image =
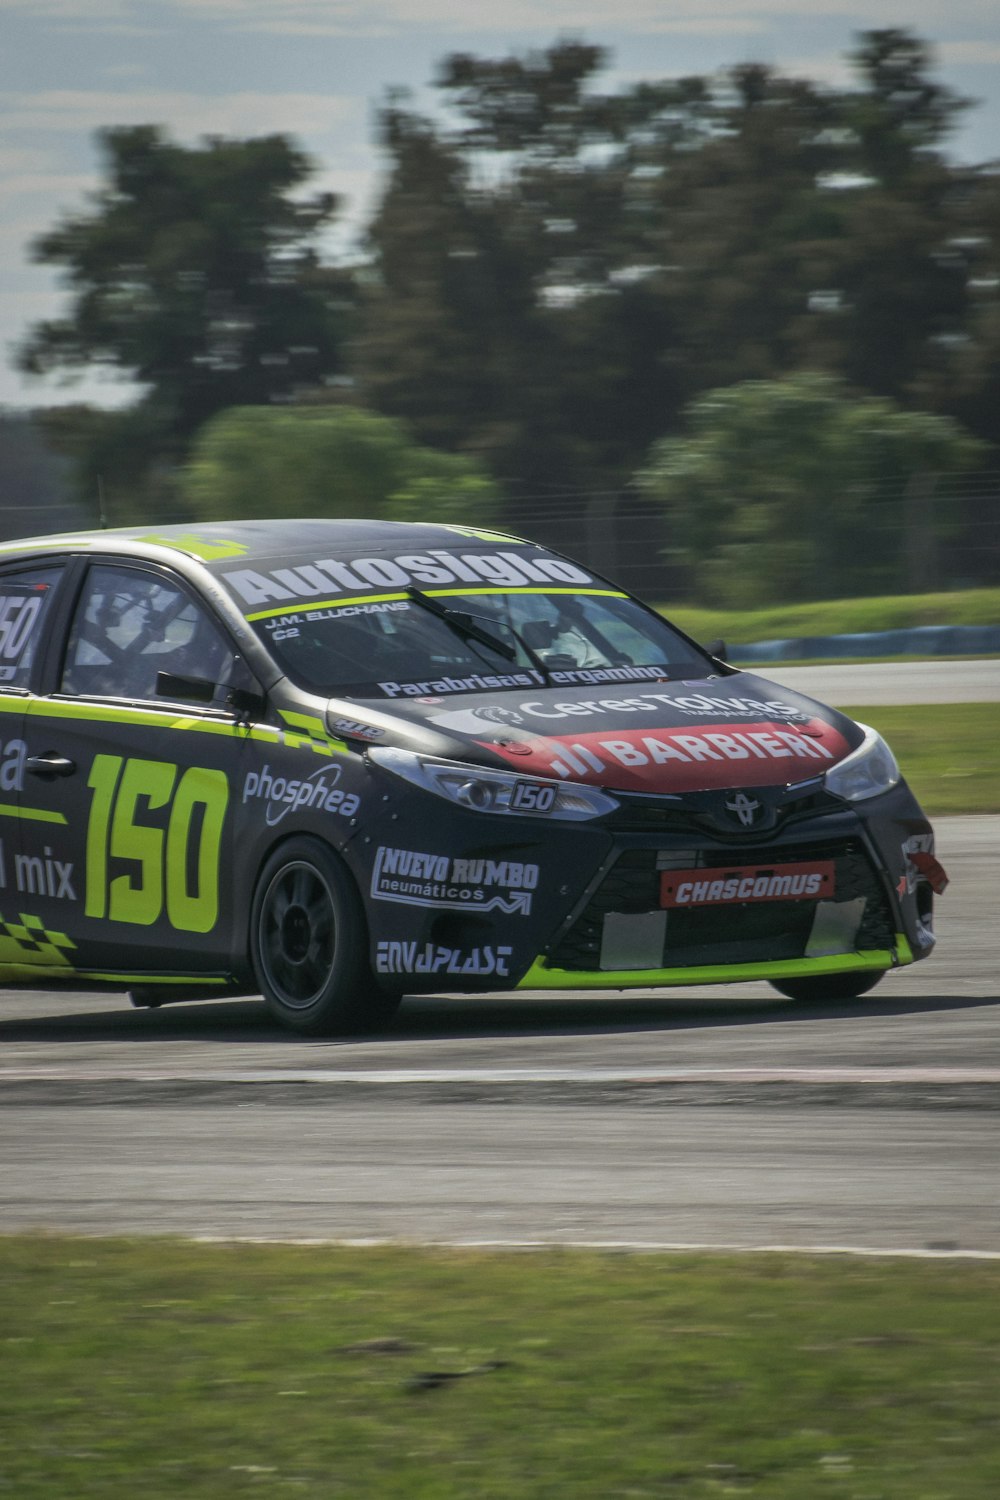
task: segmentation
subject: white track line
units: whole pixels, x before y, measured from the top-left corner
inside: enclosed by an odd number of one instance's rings
[[[263,1084],[274,1083],[358,1084],[389,1086],[440,1084],[634,1084],[638,1085],[791,1083],[804,1085],[895,1084],[1000,1084],[1000,1067],[932,1066],[870,1067],[699,1068],[695,1067],[650,1070],[585,1068],[480,1068],[400,1069],[181,1068],[175,1067],[128,1069],[14,1066],[0,1069],[0,1088],[4,1082],[167,1082]]]
[[[865,1257],[887,1259],[1000,1261],[1000,1251],[939,1247],[901,1248],[819,1244],[769,1244],[752,1246],[720,1242],[698,1242],[537,1239],[420,1239],[377,1237],[334,1238],[330,1237],[285,1237],[214,1234],[180,1236],[194,1243],[217,1244],[277,1244],[307,1247],[322,1247],[475,1250],[506,1252],[545,1252],[569,1249],[632,1254],[804,1255]]]

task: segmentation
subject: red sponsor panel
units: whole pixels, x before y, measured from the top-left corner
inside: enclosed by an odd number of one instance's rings
[[[837,728],[816,717],[806,724],[793,726],[782,722],[716,723],[655,729],[646,727],[529,739],[524,735],[517,746],[481,739],[483,746],[518,764],[519,770],[624,790],[666,793],[791,783],[817,776],[847,755],[851,747]],[[524,756],[525,744],[531,747],[534,764],[529,767]]]
[[[943,868],[936,858],[930,852],[917,850],[908,855],[909,861],[926,880],[936,894],[942,894],[949,884],[949,880]]]
[[[833,899],[835,887],[835,864],[831,861],[744,866],[727,869],[701,868],[663,871],[660,882],[660,907],[668,909],[677,909],[762,902]]]

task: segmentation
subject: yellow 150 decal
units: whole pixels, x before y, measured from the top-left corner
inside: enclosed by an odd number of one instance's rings
[[[191,766],[178,778],[178,766],[167,762],[100,754],[95,757],[87,783],[93,793],[87,832],[85,914],[91,917],[148,926],[158,921],[165,907],[168,923],[178,931],[208,933],[218,918],[221,837],[229,796],[228,777],[220,770]],[[157,826],[136,820],[141,799],[145,810],[168,809]],[[109,861],[121,859],[139,868],[133,873],[109,877]],[[188,889],[189,851],[195,837],[195,889]]]

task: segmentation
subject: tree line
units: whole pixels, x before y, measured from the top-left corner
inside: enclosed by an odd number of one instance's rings
[[[127,410],[61,407],[45,418],[51,442],[73,458],[82,495],[102,493],[110,520],[265,513],[431,515],[531,530],[533,515],[562,543],[585,510],[640,515],[674,589],[702,599],[769,597],[776,575],[789,598],[908,587],[944,559],[961,582],[991,581],[998,512],[990,493],[960,504],[940,477],[997,467],[1000,421],[1000,168],[954,164],[945,153],[949,134],[967,104],[936,79],[928,45],[897,28],[862,32],[850,53],[851,83],[837,89],[749,62],[718,75],[646,82],[602,93],[606,53],[579,40],[526,56],[444,58],[435,83],[441,110],[422,115],[404,93],[390,93],[378,117],[386,185],[354,265],[326,264],[319,248],[340,207],[331,195],[307,194],[312,164],[288,137],[175,144],[153,125],[104,131],[105,182],[87,212],[67,216],[35,242],[35,258],[62,270],[70,300],[65,317],[36,326],[19,354],[23,368],[37,373],[110,367],[132,376],[140,393]],[[933,539],[918,558],[906,534],[917,524]]]

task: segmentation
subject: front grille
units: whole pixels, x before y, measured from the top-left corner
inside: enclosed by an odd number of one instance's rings
[[[603,826],[616,833],[659,833],[721,836],[735,840],[759,839],[765,828],[769,835],[800,819],[842,810],[844,804],[823,789],[800,791],[795,788],[753,788],[753,795],[767,803],[766,815],[760,826],[744,828],[725,809],[726,792],[689,793],[673,802],[666,798],[616,792],[620,807],[604,820]]]
[[[809,942],[818,904],[813,900],[735,903],[660,912],[660,877],[657,850],[624,850],[590,899],[587,906],[547,957],[551,966],[578,971],[600,972],[606,916],[613,913],[627,916],[660,913],[664,916],[662,953],[658,963],[647,959],[636,967],[695,967],[729,963],[762,962],[802,957]],[[864,899],[864,910],[853,944],[858,950],[885,949],[893,946],[895,929],[891,909],[876,872],[860,839],[798,844],[780,848],[741,845],[724,849],[712,848],[685,855],[680,863],[710,870],[755,865],[780,869],[781,865],[815,861],[833,861],[835,870],[835,901],[839,904]]]

